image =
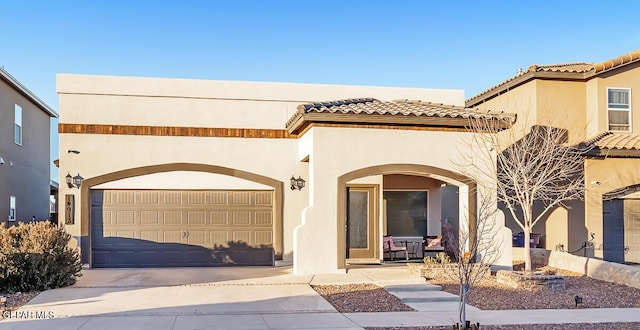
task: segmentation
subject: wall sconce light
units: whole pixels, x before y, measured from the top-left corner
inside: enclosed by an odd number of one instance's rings
[[[76,154],[76,155],[80,153],[80,151],[76,150],[69,149],[68,148],[67,153],[71,153]]]
[[[301,190],[305,185],[305,180],[303,180],[300,176],[296,179],[292,174],[291,180],[290,178],[291,190],[295,190],[296,189]]]
[[[68,173],[65,178],[67,180],[65,180],[69,188],[71,188],[75,187],[79,189],[82,183],[83,179],[83,177],[81,177],[79,173],[75,176],[73,177]]]

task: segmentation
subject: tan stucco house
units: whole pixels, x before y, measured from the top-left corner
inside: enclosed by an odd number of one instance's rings
[[[21,221],[44,220],[49,218],[50,175],[50,120],[57,117],[57,112],[43,101],[2,67],[0,67],[0,136],[0,202],[0,223],[4,225],[11,225]]]
[[[61,74],[56,78],[60,102],[60,170],[61,176],[60,195],[59,219],[80,245],[83,259],[93,267],[141,267],[293,264],[296,274],[343,272],[349,263],[382,261],[384,235],[418,237],[441,234],[442,220],[458,225],[468,220],[475,204],[476,184],[456,170],[455,162],[460,142],[471,134],[466,128],[470,116],[501,116],[506,129],[516,118],[512,116],[495,114],[463,108],[464,92],[456,90],[145,78]],[[501,217],[495,242],[510,246],[511,234]],[[511,267],[510,248],[496,264]]]
[[[637,191],[640,186],[640,116],[634,113],[640,108],[640,99],[636,93],[640,88],[640,49],[601,63],[575,63],[544,65],[534,65],[503,82],[467,100],[465,106],[487,108],[497,111],[503,110],[519,114],[516,126],[525,127],[538,124],[564,128],[569,131],[569,140],[573,143],[584,143],[592,148],[585,156],[585,200],[572,202],[553,211],[545,222],[537,224],[533,232],[544,234],[546,249],[562,249],[618,262],[640,263],[640,195]],[[507,226],[514,231],[520,231],[519,227],[507,217]],[[585,242],[592,240],[586,250],[581,248]]]

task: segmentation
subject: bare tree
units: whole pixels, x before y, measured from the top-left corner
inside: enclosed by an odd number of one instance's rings
[[[484,278],[490,271],[489,267],[497,261],[503,247],[495,237],[500,234],[501,225],[499,226],[497,217],[500,212],[497,208],[496,196],[494,191],[485,186],[472,184],[476,193],[477,203],[471,213],[466,212],[464,217],[457,239],[452,231],[443,232],[447,243],[447,251],[454,254],[456,260],[455,267],[449,269],[447,274],[459,282],[459,323],[460,329],[466,329],[467,323],[466,306],[471,290],[476,283]]]
[[[570,200],[582,199],[584,194],[584,164],[583,155],[588,146],[567,144],[568,134],[567,130],[545,126],[532,126],[527,132],[514,129],[502,130],[493,122],[497,119],[472,119],[469,126],[473,132],[473,146],[477,158],[465,164],[484,179],[496,182],[497,200],[501,202],[524,233],[525,272],[531,272],[532,266],[530,251],[530,239],[533,226],[546,217],[550,211]],[[534,204],[541,206],[541,211],[534,213]]]

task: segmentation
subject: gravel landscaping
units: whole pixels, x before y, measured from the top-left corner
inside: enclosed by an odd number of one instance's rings
[[[311,286],[316,291],[333,306],[337,311],[342,313],[353,312],[386,312],[415,311],[412,308],[406,305],[398,298],[388,293],[385,289],[373,284],[349,284],[345,285],[325,285]]]
[[[476,284],[471,293],[469,301],[471,305],[484,310],[543,309],[606,308],[619,308],[640,307],[640,290],[623,285],[615,284],[594,279],[576,273],[544,266],[538,270],[565,276],[566,289],[562,291],[555,291],[548,289],[531,290],[523,289],[515,289],[497,282],[494,275]],[[407,311],[413,310],[398,299],[381,288],[372,284],[351,284],[347,285],[313,286],[315,290],[334,306],[340,312],[374,312]],[[640,329],[640,323],[597,323],[595,324],[549,324],[527,325],[481,325],[481,329],[496,330],[502,329],[523,330],[585,330],[618,329],[625,330]],[[456,280],[446,277],[429,279],[429,283],[441,285],[446,292],[458,294],[458,286]],[[422,330],[451,329],[451,325],[438,327],[406,327],[366,328],[370,330]],[[576,307],[574,298],[577,294],[583,298],[583,303]]]
[[[585,308],[621,308],[640,307],[640,290],[623,285],[606,282],[594,279],[575,273],[549,267],[545,267],[540,270],[554,273],[565,277],[566,289],[562,291],[514,289],[503,284],[497,283],[494,276],[476,284],[469,295],[469,304],[484,310],[537,309],[562,309]],[[441,285],[444,291],[459,294],[459,285],[451,278],[429,279],[430,283]],[[575,295],[583,297],[583,303],[575,307]]]
[[[1,302],[0,304],[0,311],[12,311],[17,309],[29,302],[32,299],[37,296],[41,292],[35,291],[37,292],[22,293],[18,292],[12,294],[0,293],[0,296],[7,298],[6,302],[3,307]],[[2,315],[0,315],[0,321],[5,317]]]

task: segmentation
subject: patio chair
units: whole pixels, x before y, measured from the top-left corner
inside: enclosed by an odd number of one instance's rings
[[[392,261],[396,256],[397,253],[404,253],[405,259],[406,260],[408,260],[408,255],[407,248],[403,246],[395,246],[394,244],[393,237],[391,236],[384,236],[383,239],[383,253],[389,253],[389,257],[390,257]]]

